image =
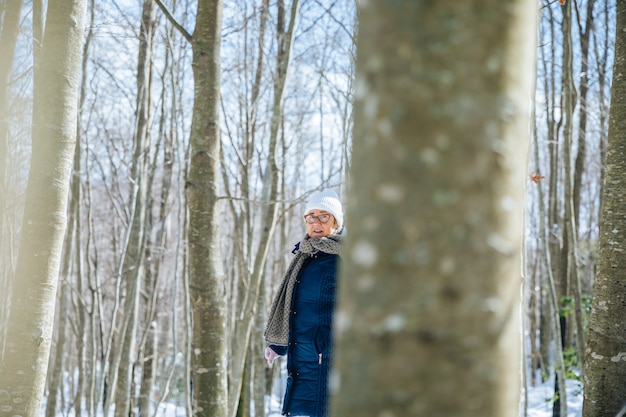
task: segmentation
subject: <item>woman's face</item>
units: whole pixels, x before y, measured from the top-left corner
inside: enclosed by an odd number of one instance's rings
[[[335,232],[337,228],[337,224],[333,215],[324,210],[312,209],[304,216],[306,224],[308,237],[317,238],[325,237]]]

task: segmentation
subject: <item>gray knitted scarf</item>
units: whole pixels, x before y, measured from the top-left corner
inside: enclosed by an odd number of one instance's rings
[[[289,321],[292,296],[296,279],[305,260],[310,256],[319,251],[327,253],[340,255],[342,250],[341,236],[337,235],[331,235],[321,238],[310,238],[307,234],[300,243],[295,256],[291,262],[287,270],[281,283],[276,296],[273,301],[265,331],[265,339],[267,343],[280,346],[287,346],[289,339]]]

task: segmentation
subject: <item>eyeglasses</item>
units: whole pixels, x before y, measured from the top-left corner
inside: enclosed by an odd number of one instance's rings
[[[330,220],[331,216],[330,214],[322,214],[318,216],[312,214],[308,215],[305,215],[304,218],[307,224],[314,224],[316,219],[320,221],[319,222],[323,224],[328,222]]]

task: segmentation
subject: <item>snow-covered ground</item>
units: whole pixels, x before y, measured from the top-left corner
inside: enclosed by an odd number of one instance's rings
[[[528,404],[527,417],[552,417],[552,400],[554,392],[554,379],[552,378],[546,382],[535,387],[529,387],[528,398]],[[583,400],[582,383],[575,380],[567,380],[567,390],[566,394],[568,407],[568,417],[582,417],[582,404]],[[523,406],[519,416],[523,417]]]
[[[552,417],[552,409],[553,405],[552,401],[554,393],[554,376],[544,383],[528,389],[528,406],[525,416],[523,403],[520,407],[520,417]],[[573,380],[568,380],[568,387],[566,392],[568,407],[568,417],[582,417],[582,404],[583,400],[582,385],[579,381]],[[280,412],[282,398],[274,395],[266,406],[269,406],[269,412],[268,417],[281,417]],[[522,395],[522,403],[524,400],[524,395]]]

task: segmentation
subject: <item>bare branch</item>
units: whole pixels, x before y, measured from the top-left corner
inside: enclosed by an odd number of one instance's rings
[[[161,0],[154,0],[166,17],[170,22],[182,35],[189,43],[192,43],[193,39],[192,35],[184,28],[182,24],[179,23],[167,7],[163,4]]]

